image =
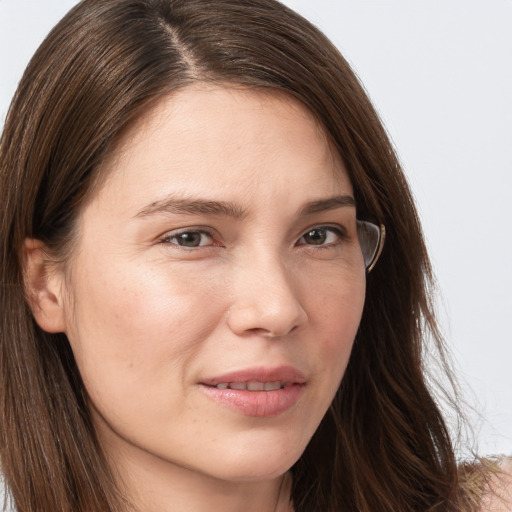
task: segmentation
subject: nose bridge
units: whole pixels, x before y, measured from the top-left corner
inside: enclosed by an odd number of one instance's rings
[[[248,256],[238,264],[233,276],[234,281],[234,293],[233,302],[229,316],[229,322],[232,330],[240,334],[247,331],[258,332],[271,336],[282,336],[303,325],[307,320],[307,315],[300,299],[300,289],[294,278],[293,269],[288,268],[278,251],[272,251],[260,248],[253,249]]]

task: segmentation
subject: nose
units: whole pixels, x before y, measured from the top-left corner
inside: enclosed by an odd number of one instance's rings
[[[282,337],[300,329],[308,322],[308,316],[299,299],[297,276],[283,265],[279,258],[266,256],[258,257],[253,255],[250,261],[246,261],[243,266],[238,267],[232,276],[234,280],[234,296],[233,303],[228,312],[228,323],[232,331],[239,336],[250,334],[257,334],[269,337]]]

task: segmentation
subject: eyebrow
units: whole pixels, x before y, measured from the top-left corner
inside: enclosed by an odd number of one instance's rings
[[[301,211],[301,215],[305,216],[320,212],[327,211],[347,206],[352,207],[356,207],[356,203],[354,198],[349,195],[341,195],[334,197],[323,199],[313,201],[305,205]]]
[[[243,218],[246,214],[245,210],[241,207],[232,202],[197,199],[178,197],[171,195],[162,200],[154,202],[148,205],[136,214],[136,217],[146,217],[158,214],[194,214],[198,215],[202,214],[224,216],[239,219]]]
[[[143,218],[160,214],[175,214],[212,215],[223,216],[238,219],[246,218],[247,212],[243,207],[232,202],[178,197],[171,195],[161,200],[153,202],[146,206],[135,215],[136,218]],[[306,204],[301,210],[300,215],[304,216],[348,206],[355,207],[356,205],[355,199],[349,195],[338,196],[312,201]]]

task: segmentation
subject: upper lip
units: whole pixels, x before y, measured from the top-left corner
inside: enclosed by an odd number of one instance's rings
[[[233,371],[214,377],[201,380],[201,383],[210,386],[216,386],[222,383],[245,382],[254,381],[266,383],[279,381],[290,384],[301,384],[305,383],[306,379],[303,373],[299,370],[291,366],[280,366],[276,367],[256,367]]]

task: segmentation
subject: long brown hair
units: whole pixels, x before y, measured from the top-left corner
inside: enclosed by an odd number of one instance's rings
[[[452,444],[438,407],[426,383],[422,358],[424,337],[430,335],[443,353],[430,302],[432,274],[413,200],[388,137],[364,91],[348,64],[326,37],[300,16],[273,0],[83,0],[56,26],[32,59],[19,86],[9,112],[1,140],[0,157],[2,201],[0,223],[0,443],[2,471],[19,512],[78,511],[110,511],[126,509],[95,436],[87,406],[87,396],[65,335],[44,333],[34,321],[23,290],[22,246],[27,236],[39,239],[62,261],[72,246],[74,223],[81,206],[101,178],[95,171],[124,129],[163,96],[197,81],[235,84],[284,92],[301,101],[318,118],[342,157],[353,184],[360,217],[387,226],[386,248],[375,270],[368,276],[366,304],[350,361],[338,393],[313,439],[293,468],[292,498],[296,512],[469,510],[465,490],[459,479]]]

